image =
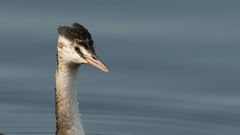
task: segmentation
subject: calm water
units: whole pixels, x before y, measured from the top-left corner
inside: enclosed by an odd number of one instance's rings
[[[54,107],[54,90],[55,52],[56,41],[58,35],[56,29],[58,25],[69,25],[76,21],[87,27],[92,34],[96,44],[97,53],[109,67],[111,72],[106,74],[90,66],[84,65],[80,68],[78,83],[79,98],[84,127],[89,135],[240,135],[240,83],[240,65],[239,61],[240,53],[240,31],[239,2],[235,1],[208,0],[198,1],[187,0],[179,1],[147,1],[143,2],[135,1],[105,1],[83,2],[72,1],[66,2],[60,1],[46,2],[20,1],[16,2],[10,1],[0,3],[0,37],[1,41],[0,60],[0,132],[9,135],[53,135],[55,130]]]

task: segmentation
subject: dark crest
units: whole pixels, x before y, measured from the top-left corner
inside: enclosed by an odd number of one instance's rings
[[[93,41],[91,35],[86,28],[82,26],[82,25],[78,23],[75,23],[71,26],[73,27],[65,26],[59,26],[59,28],[57,29],[60,35],[65,37],[66,38],[79,44],[86,43],[90,44],[91,46],[93,43]]]

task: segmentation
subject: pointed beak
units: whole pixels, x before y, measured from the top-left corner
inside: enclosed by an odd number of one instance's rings
[[[85,60],[89,63],[86,64],[89,64],[103,71],[104,72],[109,72],[109,71],[106,65],[95,55],[93,56],[85,56]]]

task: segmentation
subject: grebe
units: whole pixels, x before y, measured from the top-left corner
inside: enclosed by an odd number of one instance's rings
[[[57,44],[57,64],[56,75],[55,96],[56,106],[55,104],[56,126],[56,135],[85,135],[84,129],[81,122],[77,97],[77,92],[75,88],[75,80],[78,69],[81,64],[89,64],[94,66],[105,72],[109,72],[108,68],[106,67],[96,54],[93,45],[94,42],[88,30],[78,23],[74,23],[71,27],[67,26],[59,26],[58,30],[59,36]]]

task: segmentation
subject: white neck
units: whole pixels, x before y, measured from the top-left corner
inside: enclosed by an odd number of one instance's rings
[[[55,90],[56,110],[56,135],[85,135],[85,133],[82,125],[81,122],[79,111],[77,96],[77,92],[74,86],[75,84],[75,79],[78,68],[78,65],[69,65],[65,63],[63,63],[59,61],[57,68],[56,75],[56,86]]]

